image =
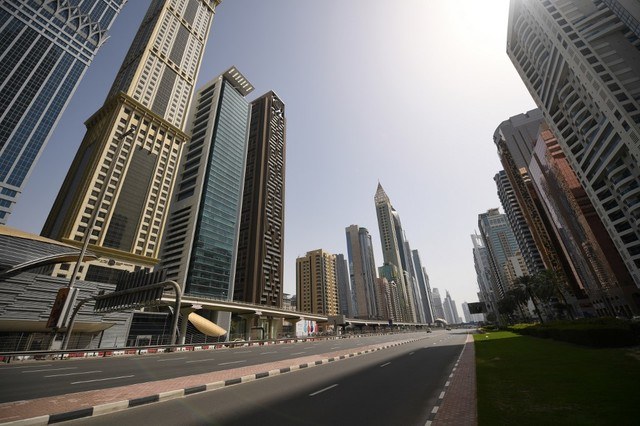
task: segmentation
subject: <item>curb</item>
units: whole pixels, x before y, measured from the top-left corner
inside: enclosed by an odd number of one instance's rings
[[[389,344],[379,347],[338,356],[290,366],[231,379],[224,380],[202,385],[179,389],[132,399],[108,403],[66,412],[23,419],[13,421],[1,424],[15,426],[38,426],[112,413],[147,404],[185,397],[194,394],[219,389],[225,387],[253,381],[267,377],[271,377],[346,359],[417,341],[422,339],[412,339],[405,341]]]

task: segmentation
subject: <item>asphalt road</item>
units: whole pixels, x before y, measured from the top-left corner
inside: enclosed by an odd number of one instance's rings
[[[124,425],[143,424],[166,425],[328,425],[424,425],[461,351],[466,338],[466,334],[455,332],[434,333],[430,338],[365,355],[294,372],[173,400],[136,407],[112,414],[76,420],[70,423],[86,425]]]
[[[31,362],[0,365],[0,403],[23,400],[126,385],[186,376],[275,361],[336,351],[347,351],[352,348],[407,339],[418,336],[425,337],[426,333],[420,332],[328,340],[261,346],[242,347],[231,349],[206,350],[194,352],[181,352],[147,355]],[[436,331],[428,336],[436,336],[446,332]]]

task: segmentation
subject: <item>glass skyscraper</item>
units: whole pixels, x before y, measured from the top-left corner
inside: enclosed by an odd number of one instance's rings
[[[219,298],[231,300],[234,282],[245,166],[250,112],[250,105],[244,97],[254,89],[241,74],[233,67],[200,89],[196,95],[191,125],[192,139],[188,144],[180,165],[180,175],[171,206],[165,240],[162,246],[163,266],[168,269],[167,278],[184,284],[186,294]]]
[[[0,224],[6,224],[8,217],[52,131],[83,75],[107,37],[107,32],[126,0],[75,0],[65,1],[3,0],[0,4]]]

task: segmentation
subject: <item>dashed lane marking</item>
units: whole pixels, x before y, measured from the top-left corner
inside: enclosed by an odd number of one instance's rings
[[[331,389],[338,386],[338,384],[334,384],[332,385],[327,387],[310,394],[308,395],[311,397],[312,397],[319,394]]]
[[[121,376],[106,378],[83,381],[71,382],[72,385],[79,384],[95,382],[113,380],[134,377],[134,375],[124,375],[126,376]]]

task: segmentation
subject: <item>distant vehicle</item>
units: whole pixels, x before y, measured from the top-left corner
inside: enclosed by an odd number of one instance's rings
[[[640,316],[633,316],[630,320],[630,321],[635,323],[640,322]]]
[[[427,327],[426,331],[427,333],[431,333],[432,331],[430,327]]]
[[[448,331],[452,330],[451,329],[451,327],[447,326],[446,329]]]

